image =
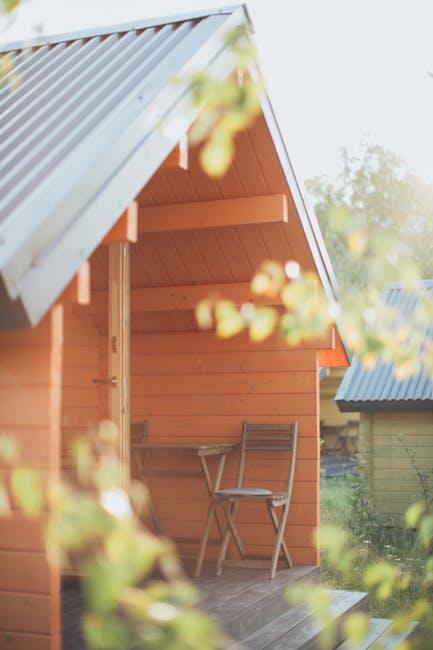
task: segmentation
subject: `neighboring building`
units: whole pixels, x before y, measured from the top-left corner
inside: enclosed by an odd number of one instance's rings
[[[336,396],[336,401],[342,413],[360,412],[360,446],[377,512],[387,516],[399,517],[411,502],[421,497],[421,485],[415,469],[404,447],[414,450],[414,463],[428,474],[429,490],[433,498],[433,383],[430,377],[421,372],[403,380],[396,379],[393,364],[380,361],[370,371],[361,365],[359,359],[355,358],[346,373]],[[417,297],[404,291],[399,284],[392,284],[384,291],[384,300],[387,305],[396,309],[401,317],[401,323],[411,327],[411,317],[417,304]],[[424,332],[424,340],[420,345],[420,356],[426,343],[433,341],[433,325]],[[433,298],[433,280],[425,280],[422,284],[425,291]]]
[[[355,454],[358,450],[359,413],[345,413],[340,411],[335,400],[337,392],[345,373],[345,368],[330,368],[324,370],[323,375],[320,381],[320,421],[322,445],[321,449],[323,454],[340,455]]]

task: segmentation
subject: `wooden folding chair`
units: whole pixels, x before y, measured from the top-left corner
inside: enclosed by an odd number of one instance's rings
[[[133,472],[136,478],[145,482],[146,478],[146,474],[144,458],[145,456],[149,430],[148,421],[144,421],[139,423],[131,423],[130,430],[131,452],[131,461]],[[147,503],[149,511],[156,533],[160,535],[161,531],[159,522],[157,518],[150,493],[148,491],[148,499]]]
[[[298,423],[294,422],[282,424],[257,424],[244,421],[242,435],[236,487],[219,490],[212,493],[211,499],[200,547],[196,575],[200,574],[210,530],[211,523],[216,509],[220,506],[227,520],[227,526],[223,538],[217,563],[216,574],[221,575],[230,539],[232,537],[237,547],[242,560],[238,562],[230,561],[230,566],[245,565],[263,567],[263,561],[250,560],[246,557],[243,546],[235,521],[236,510],[240,501],[256,501],[265,503],[276,534],[276,539],[273,551],[270,568],[271,580],[275,575],[281,550],[289,568],[293,566],[291,557],[284,539],[284,534],[290,506],[296,459]],[[285,492],[277,493],[262,487],[242,487],[247,453],[252,452],[265,452],[272,451],[290,452],[288,464],[287,487]],[[275,512],[275,508],[282,508],[279,520]]]

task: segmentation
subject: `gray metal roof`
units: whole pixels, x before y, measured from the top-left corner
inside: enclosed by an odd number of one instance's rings
[[[354,411],[399,410],[433,410],[433,381],[426,372],[419,372],[401,381],[395,375],[393,363],[379,360],[371,370],[363,367],[358,357],[354,357],[351,366],[346,372],[335,398],[340,410],[345,412]],[[412,317],[419,301],[415,293],[409,293],[402,289],[401,285],[394,283],[385,288],[383,295],[383,300],[386,305],[396,311],[398,323],[402,323],[411,327]],[[426,341],[433,341],[433,322],[423,333],[423,341],[420,346],[420,356]],[[426,292],[429,299],[433,299],[433,280],[423,280],[421,289]]]
[[[9,52],[13,60],[13,73],[20,83],[13,89],[7,86],[0,88],[0,328],[36,324],[72,278],[82,261],[88,258],[106,233],[155,172],[179,139],[188,130],[202,108],[190,103],[188,82],[172,83],[174,77],[186,79],[194,72],[205,68],[216,77],[226,78],[237,63],[224,38],[228,31],[249,21],[245,7],[238,6],[58,36],[1,47],[0,52]],[[338,289],[316,219],[308,210],[268,96],[264,92],[261,99],[262,109],[325,290],[331,299],[338,298]]]
[[[205,67],[218,77],[226,77],[235,65],[233,54],[227,47],[224,35],[236,26],[248,21],[244,8],[238,7],[174,18],[90,33],[52,37],[41,43],[13,45],[8,49],[13,59],[13,72],[19,82],[13,91],[7,84],[0,89],[0,320],[2,327],[35,324],[68,283],[83,260],[87,258],[120,215],[150,178],[199,113],[189,100],[187,82],[172,84],[173,76],[186,78]],[[172,126],[165,129],[160,124]]]

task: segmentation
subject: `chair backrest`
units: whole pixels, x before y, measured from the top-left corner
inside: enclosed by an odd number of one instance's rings
[[[247,452],[255,451],[275,451],[290,452],[290,456],[287,479],[287,492],[290,494],[292,488],[296,458],[297,448],[298,423],[296,421],[285,423],[270,424],[264,423],[255,423],[243,421],[242,434],[240,453],[237,477],[237,487],[242,487]]]

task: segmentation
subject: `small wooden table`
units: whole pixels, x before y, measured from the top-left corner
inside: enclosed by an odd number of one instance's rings
[[[147,441],[142,444],[143,451],[150,453],[149,470],[144,472],[146,476],[185,477],[189,478],[194,477],[204,478],[209,498],[214,491],[219,490],[227,455],[240,445],[237,443],[221,443],[217,442],[205,443],[181,442]],[[201,466],[201,470],[152,470],[151,465],[154,452],[159,451],[173,451],[175,450],[190,452],[199,458]],[[217,456],[219,457],[214,477],[212,478],[208,463],[208,458],[212,456]],[[150,504],[150,510],[154,525],[158,533],[162,532],[152,504]],[[224,532],[223,528],[216,512],[215,518],[219,533],[222,540]]]

